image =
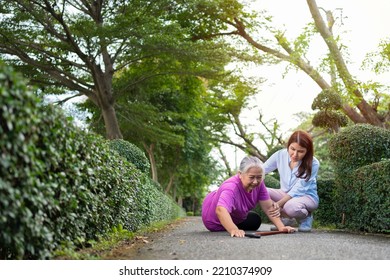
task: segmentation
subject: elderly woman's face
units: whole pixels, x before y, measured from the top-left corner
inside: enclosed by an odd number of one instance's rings
[[[263,178],[262,177],[263,173],[260,167],[252,167],[245,173],[240,173],[240,178],[243,184],[244,188],[247,192],[249,192],[254,189],[254,188],[259,186]]]

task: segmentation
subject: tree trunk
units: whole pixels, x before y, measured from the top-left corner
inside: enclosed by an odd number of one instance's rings
[[[177,204],[181,207],[183,207],[183,197],[181,196],[179,196],[177,200]]]
[[[174,180],[174,173],[170,172],[169,179],[169,181],[166,188],[165,189],[165,194],[168,194],[173,184]]]
[[[222,150],[221,147],[218,147],[218,150],[221,158],[225,165],[225,168],[227,172],[229,177],[233,176],[233,172],[230,166],[229,162],[226,157],[226,156]]]
[[[148,154],[149,159],[151,167],[152,176],[152,180],[158,183],[158,178],[156,162],[154,156],[154,144],[152,144],[149,146],[145,143],[143,143],[143,145]]]
[[[106,133],[108,139],[122,139],[123,137],[120,130],[114,107],[112,105],[105,108],[101,108],[105,125]]]

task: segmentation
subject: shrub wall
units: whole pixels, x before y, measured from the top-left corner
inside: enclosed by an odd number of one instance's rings
[[[370,232],[390,233],[390,160],[383,161],[364,166],[358,169],[353,172],[354,181],[353,185],[350,186],[347,199],[351,202],[345,210],[345,219],[348,227],[361,231]]]
[[[280,188],[280,184],[279,180],[274,177],[270,175],[266,175],[264,181],[264,182],[266,186],[266,187],[270,188],[274,188],[276,189]]]
[[[385,129],[366,124],[362,124],[358,125],[354,125],[343,129],[338,133],[331,137],[329,143],[329,155],[335,168],[335,172],[341,175],[351,172],[356,169],[363,166],[386,159],[390,159],[390,130]]]
[[[71,119],[67,117],[57,108],[44,105],[31,91],[27,90],[25,81],[10,69],[0,64],[0,231],[0,259],[43,259],[50,258],[52,251],[62,245],[78,245],[89,239],[95,239],[113,227],[120,224],[130,230],[135,230],[149,222],[176,217],[184,211],[156,189],[146,176],[124,158],[112,152],[107,141],[100,136],[88,133],[74,126]]]
[[[318,209],[314,213],[314,220],[322,225],[333,225],[339,223],[341,220],[341,216],[336,210],[335,202],[334,198],[336,187],[334,179],[317,179],[317,192],[320,200]]]
[[[364,124],[365,125],[355,125],[344,129],[330,139],[329,146],[330,157],[335,168],[335,200],[336,210],[341,218],[341,222],[340,226],[359,231],[378,232],[384,232],[389,229],[388,217],[389,201],[388,201],[390,185],[389,180],[388,162],[390,159],[390,131],[388,130]]]
[[[150,169],[150,165],[149,161],[145,155],[142,150],[135,145],[129,142],[122,139],[115,139],[110,141],[110,148],[111,148],[119,153],[119,155],[123,156],[127,161],[132,163],[141,171],[145,173],[148,173]]]

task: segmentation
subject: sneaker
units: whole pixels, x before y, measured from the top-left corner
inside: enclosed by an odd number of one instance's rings
[[[293,218],[281,218],[282,223],[286,226],[294,226],[296,223],[295,219]],[[271,226],[270,230],[273,231],[278,231],[277,227],[275,226]]]
[[[310,215],[305,218],[306,219],[301,220],[299,225],[298,230],[300,232],[310,232],[312,227],[313,217],[313,216],[311,213]]]

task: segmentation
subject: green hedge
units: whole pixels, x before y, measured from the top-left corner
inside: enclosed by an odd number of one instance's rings
[[[115,139],[110,141],[110,148],[111,148],[119,153],[119,155],[123,156],[127,161],[132,163],[140,170],[145,173],[148,173],[150,169],[150,164],[147,158],[140,148],[139,148],[135,145],[129,142],[122,139]]]
[[[386,159],[390,159],[390,130],[385,129],[366,124],[361,124],[355,125],[343,129],[338,133],[331,137],[329,143],[329,154],[335,168],[335,172],[341,175],[345,174],[365,165],[366,165]]]
[[[279,180],[274,177],[270,175],[266,175],[264,181],[264,182],[266,186],[266,187],[270,188],[274,188],[276,189],[280,188],[280,184]]]
[[[336,189],[335,179],[322,179],[318,178],[317,181],[317,192],[320,200],[318,209],[314,213],[314,217],[315,221],[322,225],[326,225],[327,226],[336,224],[340,222],[342,217],[336,210],[336,207],[334,197]]]
[[[0,230],[0,259],[49,259],[53,251],[61,246],[79,245],[90,239],[96,239],[115,226],[122,225],[129,230],[136,230],[149,222],[181,216],[183,210],[157,189],[149,179],[132,164],[110,149],[109,142],[97,135],[88,133],[74,126],[71,119],[65,116],[60,109],[50,106],[45,106],[31,91],[27,90],[25,81],[10,69],[0,64]]]
[[[389,215],[388,211],[389,207],[389,192],[390,188],[389,179],[389,167],[387,162],[390,158],[390,131],[385,129],[365,124],[361,124],[348,127],[342,130],[330,139],[329,146],[329,151],[330,157],[335,168],[335,182],[336,186],[334,196],[336,211],[339,215],[341,223],[339,226],[358,231],[379,232],[385,232],[389,230]]]
[[[345,210],[345,219],[348,227],[361,231],[370,232],[375,232],[390,233],[390,160],[387,160],[375,163],[361,167],[353,172],[354,180],[354,184],[349,186],[348,191],[348,196],[349,206]]]

